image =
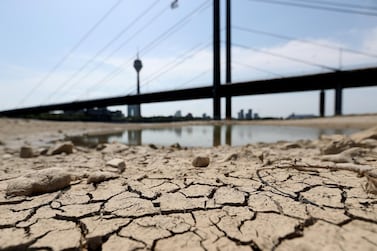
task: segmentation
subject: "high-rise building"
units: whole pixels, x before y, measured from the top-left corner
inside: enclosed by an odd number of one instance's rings
[[[245,110],[241,109],[238,114],[238,119],[243,120],[244,118],[244,111]]]
[[[182,117],[182,115],[181,110],[179,110],[175,112],[174,117],[178,118]]]
[[[252,109],[249,109],[246,115],[245,114],[245,119],[250,120],[253,118],[252,115]]]

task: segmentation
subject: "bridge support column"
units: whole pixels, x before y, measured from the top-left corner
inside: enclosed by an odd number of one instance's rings
[[[232,97],[228,96],[226,98],[226,120],[232,120],[231,109],[232,109],[231,98]]]
[[[220,60],[220,0],[214,0],[213,5],[213,120],[221,120],[221,101],[219,93],[219,87],[221,83]]]
[[[342,86],[338,83],[336,88],[335,91],[335,113],[336,117],[338,115],[342,115]]]
[[[231,84],[231,0],[227,0],[226,3],[226,84]],[[232,107],[231,100],[231,96],[227,96],[226,99],[226,117],[227,121],[232,119],[231,111]]]
[[[326,91],[322,90],[320,92],[319,108],[319,113],[320,117],[324,117],[325,115],[325,92]]]

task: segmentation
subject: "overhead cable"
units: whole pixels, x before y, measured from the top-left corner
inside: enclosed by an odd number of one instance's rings
[[[354,10],[343,8],[330,7],[328,6],[310,4],[302,3],[291,2],[275,0],[249,0],[247,1],[254,2],[259,2],[264,3],[281,5],[286,6],[292,6],[296,7],[312,9],[328,11],[349,14],[354,14],[377,17],[377,13],[372,11],[364,11]]]
[[[282,58],[287,60],[296,62],[300,63],[317,67],[328,70],[333,71],[339,71],[339,69],[329,66],[321,64],[316,63],[309,61],[288,56],[273,52],[261,49],[259,49],[252,47],[237,43],[232,43],[232,45],[234,45],[238,47],[264,54],[270,55],[274,57],[277,57]]]
[[[377,6],[367,5],[369,6],[364,5],[356,4],[345,3],[344,1],[342,2],[338,2],[319,0],[292,0],[294,1],[303,3],[301,2],[303,2],[325,5],[333,6],[337,7],[354,9],[369,10],[367,11],[373,10],[377,10]]]
[[[69,51],[69,52],[62,57],[49,71],[41,80],[37,82],[34,86],[21,100],[17,106],[21,106],[26,100],[30,98],[33,93],[48,80],[55,71],[74,53],[81,45],[97,28],[122,2],[122,0],[119,0],[113,4],[107,12],[86,32],[79,40]]]
[[[182,88],[182,87],[187,85],[188,84],[193,82],[209,73],[211,73],[211,69],[207,69],[207,70],[201,72],[190,79],[177,86],[174,90],[178,90]]]
[[[252,33],[257,34],[273,37],[290,41],[298,41],[304,43],[310,44],[326,48],[335,50],[339,50],[346,51],[351,53],[363,55],[365,56],[377,58],[377,54],[373,54],[368,52],[363,51],[349,48],[345,47],[336,46],[318,42],[305,39],[302,39],[275,33],[260,30],[256,29],[243,27],[241,26],[233,25],[232,28],[236,30]]]
[[[212,42],[205,44],[201,43],[200,45],[195,46],[195,47],[184,54],[177,57],[174,61],[169,63],[165,65],[159,70],[153,73],[150,77],[145,80],[144,79],[144,84],[141,86],[145,86],[149,84],[163,75],[167,73],[172,71],[172,70],[185,62],[189,59],[193,57],[200,52],[205,48],[207,48],[211,43]]]
[[[191,21],[191,18],[196,14],[197,14],[211,6],[210,1],[206,0],[196,8],[189,13],[181,19],[176,23],[163,32],[153,40],[151,41],[145,46],[140,50],[140,54],[144,55],[148,53],[171,36],[180,30]],[[87,94],[105,82],[109,81],[119,74],[124,70],[123,67],[130,65],[133,59],[131,58],[127,60],[117,68],[115,69],[98,81],[91,87],[86,90],[83,94]]]
[[[62,89],[65,88],[68,90],[72,87],[76,85],[78,81],[73,82],[73,83],[68,86],[67,85],[67,84],[79,75],[83,70],[87,68],[87,66],[94,62],[97,58],[113,44],[122,37],[125,33],[150,12],[157,4],[161,0],[155,0],[149,7],[148,5],[146,9],[132,21],[126,26],[104,46],[99,50],[76,71],[72,74],[56,88],[54,92],[47,98],[45,102],[47,102]],[[112,51],[111,55],[116,54],[114,53],[120,49],[118,48],[116,49],[118,50]],[[88,74],[94,71],[92,70],[89,72],[84,76],[88,76]],[[83,77],[78,80],[83,81]],[[159,12],[159,16],[163,15]],[[100,61],[97,65],[101,65]],[[111,56],[107,56],[106,59],[110,57]],[[166,8],[163,9],[166,10]]]
[[[242,62],[233,60],[232,63],[234,63],[244,67],[250,68],[260,72],[266,73],[277,77],[285,77],[282,75],[265,69],[259,68],[261,67],[256,67],[247,63]]]

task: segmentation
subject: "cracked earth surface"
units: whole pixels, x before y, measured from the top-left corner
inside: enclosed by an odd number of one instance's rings
[[[211,148],[194,148],[142,146],[129,146],[116,143],[107,144],[96,149],[75,148],[72,154],[42,155],[31,158],[20,158],[18,151],[7,147],[6,143],[0,145],[0,250],[40,249],[45,250],[352,250],[377,250],[377,196],[372,177],[344,169],[325,168],[344,165],[365,166],[375,171],[377,167],[377,129],[349,137],[339,136],[326,137],[313,141],[282,142],[271,144],[256,144],[239,147],[222,146]],[[52,167],[67,171],[73,177],[69,185],[56,191],[29,196],[7,196],[8,185],[19,177]],[[331,155],[338,156],[351,147],[357,147],[360,151],[344,161],[329,161],[326,151],[330,146],[340,151]],[[109,179],[88,184],[88,176],[97,171],[114,173]],[[123,159],[126,164],[125,172],[118,173],[105,164],[111,159]],[[206,167],[193,167],[192,160],[198,155],[210,157],[210,164]]]

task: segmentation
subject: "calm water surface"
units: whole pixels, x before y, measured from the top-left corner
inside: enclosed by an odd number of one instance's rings
[[[119,133],[114,133],[106,135],[83,136],[69,138],[76,144],[81,145],[94,146],[100,143],[104,143],[116,141],[132,145],[151,144],[167,146],[178,143],[182,146],[201,146],[206,147],[226,144],[235,146],[248,144],[252,143],[263,142],[267,143],[281,141],[294,141],[302,139],[318,139],[321,135],[328,134],[350,134],[359,130],[355,129],[325,129],[301,127],[285,126],[233,125],[224,125],[220,126],[208,125],[197,125],[193,126],[174,127],[158,128],[151,128],[136,130],[129,130]]]

